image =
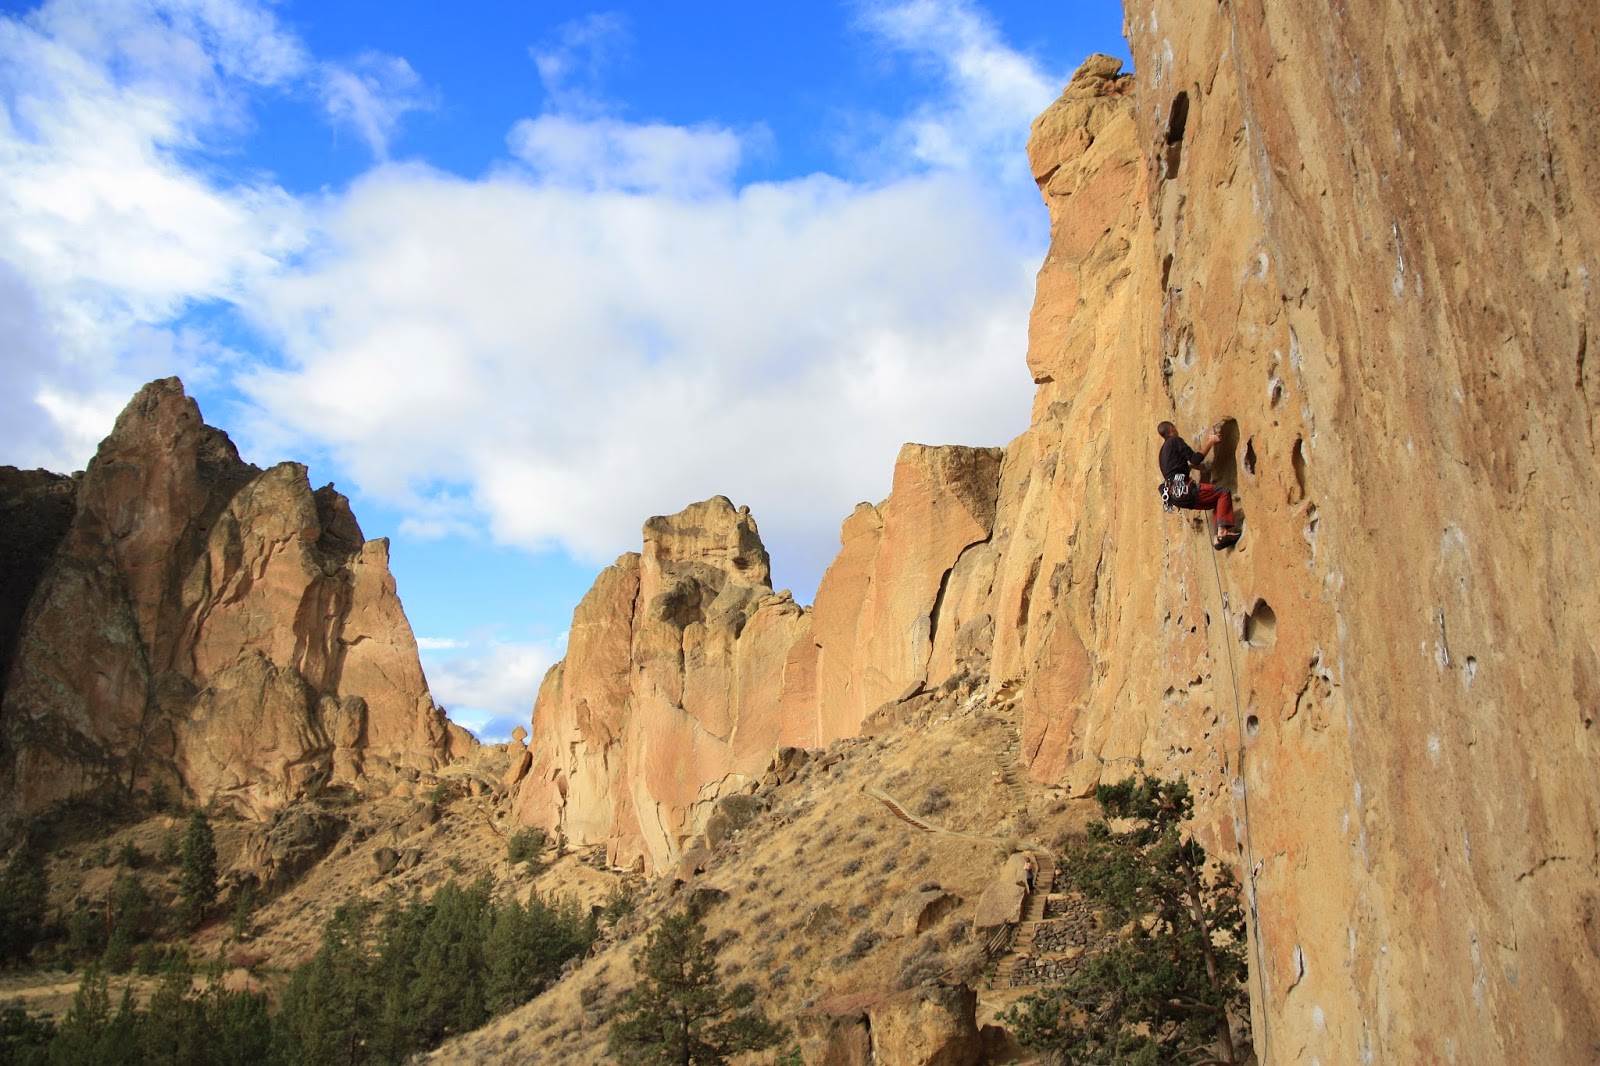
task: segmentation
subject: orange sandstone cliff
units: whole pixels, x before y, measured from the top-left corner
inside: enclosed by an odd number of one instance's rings
[[[381,787],[400,774],[432,769],[473,742],[433,705],[388,566],[386,540],[366,541],[344,497],[329,486],[312,491],[304,466],[288,462],[264,471],[243,463],[225,433],[206,425],[176,378],[153,382],[134,396],[80,479],[12,472],[0,483],[9,535],[27,534],[6,556],[9,669],[0,706],[0,818],[13,825],[59,801],[106,788],[126,792],[173,786],[250,817],[264,818],[326,783]]]
[[[720,796],[746,787],[784,745],[821,746],[932,687],[965,682],[978,697],[1019,706],[1032,778],[1083,794],[1134,767],[1190,777],[1202,800],[1201,834],[1241,875],[1251,920],[1251,1010],[1263,1062],[1587,1061],[1600,1041],[1600,675],[1594,419],[1600,380],[1588,357],[1600,247],[1600,188],[1588,176],[1600,145],[1587,90],[1600,76],[1600,26],[1584,5],[1186,4],[1160,0],[1127,14],[1138,77],[1094,56],[1035,124],[1028,153],[1052,220],[1030,328],[1028,366],[1038,387],[1030,428],[1003,450],[907,447],[886,502],[856,509],[812,609],[771,592],[753,520],[720,498],[646,525],[644,555],[620,559],[578,608],[567,661],[550,672],[536,706],[520,816],[610,847],[614,863],[662,867],[696,845]],[[1224,423],[1211,477],[1235,489],[1247,532],[1239,548],[1219,556],[1193,514],[1163,515],[1156,496],[1155,422],[1166,417],[1190,436]]]
[[[661,870],[693,847],[720,799],[758,782],[781,747],[817,747],[858,732],[866,715],[923,683],[935,645],[938,593],[947,574],[966,549],[987,539],[992,524],[1000,455],[996,449],[906,447],[900,453],[890,498],[878,507],[862,504],[844,525],[842,551],[823,578],[814,608],[802,609],[787,592],[772,591],[768,557],[749,512],[720,497],[645,523],[643,555],[626,554],[602,574],[574,613],[566,658],[546,676],[534,707],[529,766],[516,800],[521,820],[559,829],[575,844],[606,844],[613,865]]]
[[[1600,545],[1590,501],[1600,489],[1592,421],[1599,390],[1587,365],[1588,323],[1599,309],[1589,275],[1600,254],[1600,189],[1589,175],[1600,137],[1588,91],[1600,74],[1600,24],[1583,4],[1397,5],[1365,2],[1334,5],[1156,4],[1127,18],[1138,67],[1134,104],[1150,243],[1140,250],[1136,365],[1110,394],[1115,407],[1151,394],[1151,409],[1190,426],[1231,414],[1240,436],[1222,471],[1242,488],[1250,547],[1222,560],[1220,589],[1205,595],[1212,705],[1243,716],[1244,760],[1235,760],[1233,815],[1254,917],[1257,1040],[1269,1061],[1583,1061],[1600,1042],[1600,854],[1600,761],[1593,724],[1599,694],[1595,631]],[[1126,635],[1150,634],[1168,615],[1128,571],[1112,598],[1144,609]],[[1166,554],[1174,573],[1203,590],[1209,562],[1194,539],[1188,557]],[[1149,430],[1128,438],[1119,484],[1148,472]],[[1089,697],[1094,719],[1110,722],[1126,712],[1104,690]]]

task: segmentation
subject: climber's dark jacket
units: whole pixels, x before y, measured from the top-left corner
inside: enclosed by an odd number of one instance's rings
[[[1190,469],[1201,466],[1204,460],[1202,456],[1196,452],[1178,435],[1174,434],[1162,443],[1159,454],[1159,464],[1163,480],[1169,482],[1177,475],[1187,475]]]

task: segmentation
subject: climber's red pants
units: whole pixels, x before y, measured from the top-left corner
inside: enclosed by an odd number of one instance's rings
[[[1235,521],[1231,491],[1203,482],[1198,485],[1198,501],[1195,508],[1203,510],[1214,507],[1215,522],[1219,532],[1222,527],[1233,528]]]

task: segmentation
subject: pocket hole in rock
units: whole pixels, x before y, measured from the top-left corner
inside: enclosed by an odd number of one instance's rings
[[[1189,106],[1189,100],[1186,92],[1181,92],[1174,98],[1165,137],[1165,179],[1176,178],[1181,162],[1182,152],[1182,143],[1185,135]]]
[[[1239,430],[1238,422],[1233,417],[1225,416],[1218,424],[1219,439],[1212,455],[1209,480],[1216,484],[1232,487],[1237,485],[1237,457]]]
[[[1256,455],[1253,446],[1253,437],[1247,441],[1242,462],[1246,473],[1254,477],[1256,470]]]
[[[1258,598],[1244,619],[1243,636],[1246,643],[1253,648],[1269,649],[1275,645],[1276,637],[1276,621],[1275,612],[1265,600]]]
[[[1291,460],[1296,489],[1295,494],[1290,503],[1297,503],[1306,497],[1306,462],[1304,454],[1304,442],[1302,438],[1297,438],[1292,449]]]
[[[1259,731],[1259,719],[1257,715],[1251,714],[1246,719],[1246,730],[1249,736],[1253,737],[1257,735]]]

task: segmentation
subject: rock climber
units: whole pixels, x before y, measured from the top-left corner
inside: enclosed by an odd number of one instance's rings
[[[1214,548],[1221,550],[1237,542],[1241,534],[1236,523],[1231,491],[1203,481],[1197,484],[1189,479],[1189,469],[1201,469],[1207,455],[1220,440],[1220,435],[1214,428],[1208,433],[1199,451],[1194,450],[1182,439],[1172,421],[1161,421],[1156,428],[1163,441],[1159,453],[1163,497],[1171,506],[1197,510],[1214,509],[1215,527]]]

